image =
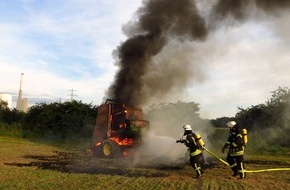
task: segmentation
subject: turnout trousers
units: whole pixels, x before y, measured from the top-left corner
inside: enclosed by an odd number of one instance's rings
[[[193,168],[196,172],[196,176],[197,178],[201,177],[202,171],[201,165],[202,166],[204,162],[203,154],[202,153],[194,156],[190,156],[190,163]]]
[[[231,168],[234,173],[233,172],[233,176],[235,176],[239,174],[241,179],[245,177],[245,174],[244,169],[245,171],[244,159],[243,155],[235,156],[231,156],[229,153],[227,156],[227,161]]]

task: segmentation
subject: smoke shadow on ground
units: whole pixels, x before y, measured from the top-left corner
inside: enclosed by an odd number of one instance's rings
[[[161,172],[152,168],[146,168],[130,167],[130,161],[125,159],[104,159],[102,158],[98,159],[89,157],[82,153],[60,152],[56,151],[53,155],[26,155],[22,158],[29,160],[28,162],[21,161],[21,162],[4,163],[4,165],[22,167],[35,167],[39,169],[46,170],[51,170],[66,173],[96,174],[115,175],[119,175],[129,177],[165,177],[170,175],[164,172]]]
[[[189,162],[186,162],[182,165],[172,165],[164,164],[166,165],[158,164],[161,162],[154,162],[157,164],[148,163],[144,162],[142,163],[134,164],[133,161],[127,158],[119,159],[112,159],[102,158],[88,157],[85,153],[81,152],[63,152],[55,151],[50,155],[26,155],[21,158],[25,159],[18,162],[4,163],[4,165],[20,167],[35,167],[42,170],[50,170],[65,173],[73,173],[97,175],[99,174],[119,176],[132,177],[145,177],[150,178],[163,177],[167,177],[177,172],[181,171],[190,166]],[[246,166],[255,165],[259,165],[263,166],[267,165],[283,167],[290,167],[290,164],[286,162],[276,161],[254,160],[245,160]],[[201,169],[205,170],[217,168],[222,168],[226,166],[221,163],[216,159],[211,157],[207,157],[204,164]]]
[[[120,159],[113,159],[101,158],[89,157],[85,154],[81,152],[64,152],[54,151],[52,155],[27,155],[23,156],[24,160],[17,162],[8,163],[4,163],[4,165],[20,167],[35,167],[42,170],[50,170],[65,173],[72,173],[87,174],[96,175],[100,174],[109,175],[118,175],[128,177],[145,177],[150,178],[163,177],[167,177],[174,173],[184,169],[184,167],[189,166],[189,163],[185,163],[182,165],[170,165],[154,164],[145,162],[137,164],[133,164],[132,160],[126,158]],[[212,158],[207,158],[205,164],[201,167],[205,170],[221,166],[219,162]]]

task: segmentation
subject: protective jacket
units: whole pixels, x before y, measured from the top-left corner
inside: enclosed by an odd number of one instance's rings
[[[244,143],[242,134],[236,129],[234,129],[230,131],[230,134],[228,139],[225,145],[225,147],[229,147],[229,152],[227,153],[231,156],[239,156],[244,154]]]
[[[198,143],[196,138],[195,135],[196,134],[191,133],[193,134],[187,134],[186,139],[184,141],[184,145],[185,143],[186,147],[188,147],[190,151],[190,156],[194,156],[198,155],[202,153],[202,150]]]

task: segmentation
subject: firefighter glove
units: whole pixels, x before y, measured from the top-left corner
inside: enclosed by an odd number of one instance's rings
[[[221,151],[223,154],[225,151],[225,147],[223,147]]]
[[[181,140],[176,140],[176,143],[183,143],[183,140],[179,139]]]
[[[224,153],[226,148],[228,147],[224,146],[223,145],[222,151],[221,149],[222,153]]]

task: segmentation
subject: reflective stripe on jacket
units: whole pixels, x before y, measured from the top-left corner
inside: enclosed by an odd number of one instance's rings
[[[194,156],[198,155],[202,153],[202,151],[199,146],[197,142],[196,143],[195,135],[193,134],[188,134],[186,137],[184,144],[188,147],[189,147],[190,155],[190,156]]]
[[[241,149],[235,148],[230,148],[229,151],[230,156],[239,156],[244,154],[244,146],[242,146]]]
[[[228,152],[230,156],[239,156],[244,154],[244,144],[242,135],[239,133],[232,133],[234,134],[230,134],[230,135],[227,142],[226,141],[226,145],[230,146],[229,147],[229,152]]]
[[[193,152],[189,155],[191,156],[195,156],[201,154],[203,152],[199,149],[195,149],[197,150]]]

